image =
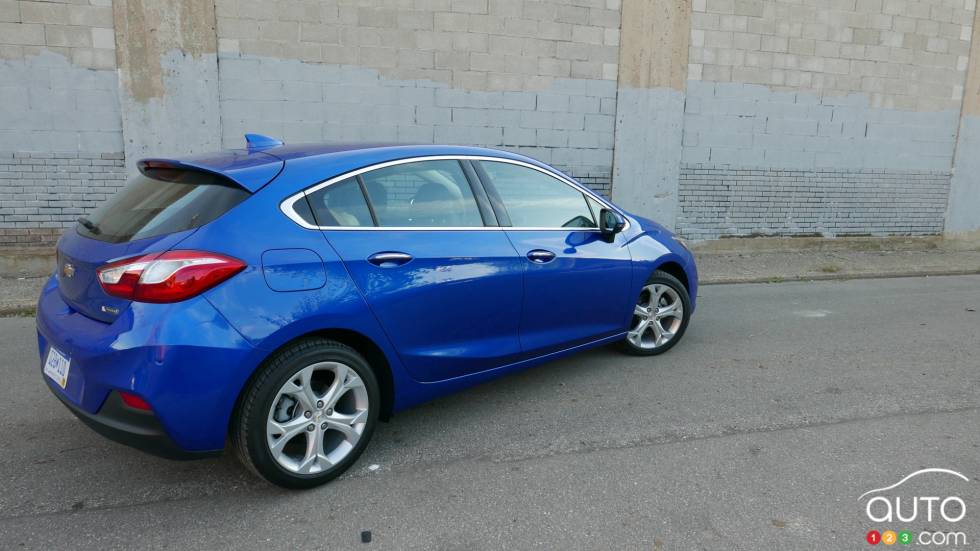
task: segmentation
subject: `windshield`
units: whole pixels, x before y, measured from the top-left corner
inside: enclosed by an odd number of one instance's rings
[[[217,218],[249,196],[249,192],[218,175],[190,170],[156,168],[134,177],[118,192],[87,217],[80,218],[77,230],[82,236],[113,243],[126,242],[196,228]]]

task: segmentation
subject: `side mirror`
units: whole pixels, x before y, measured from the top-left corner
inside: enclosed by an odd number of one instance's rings
[[[625,226],[625,220],[620,214],[607,208],[602,208],[599,214],[599,229],[605,241],[610,242],[614,240],[616,234],[622,231]]]

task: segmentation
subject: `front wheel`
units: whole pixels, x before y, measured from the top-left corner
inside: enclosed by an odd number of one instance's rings
[[[337,477],[353,464],[366,446],[377,422],[380,405],[380,392],[376,377],[364,358],[353,349],[335,341],[319,338],[309,338],[289,345],[271,358],[248,388],[239,407],[232,438],[239,457],[247,467],[274,484],[289,488],[312,488]]]
[[[657,270],[650,278],[642,289],[635,305],[627,337],[622,343],[623,351],[635,355],[656,355],[667,351],[681,339],[687,327],[691,313],[690,298],[684,285],[675,277],[665,272]]]

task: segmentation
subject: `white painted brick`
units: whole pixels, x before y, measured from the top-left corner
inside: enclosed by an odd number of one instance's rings
[[[561,94],[542,93],[537,95],[537,110],[541,111],[567,112],[569,103],[569,96]]]
[[[702,80],[702,73],[703,65],[699,64],[688,64],[688,79],[695,80]]]
[[[90,28],[92,45],[94,48],[107,49],[115,49],[115,36],[112,28]]]
[[[600,105],[599,98],[587,96],[576,96],[574,97],[570,97],[569,111],[573,113],[599,113],[599,107]]]
[[[435,78],[444,83],[473,89],[516,90],[548,86],[548,76],[568,77],[573,76],[615,80],[618,72],[619,17],[620,1],[590,1],[577,5],[548,2],[525,3],[521,0],[421,0],[417,2],[392,2],[377,6],[321,6],[323,21],[308,21],[307,13],[293,6],[286,6],[279,10],[258,6],[233,10],[224,5],[217,7],[219,40],[239,40],[239,52],[262,55],[288,55],[317,62],[317,54],[325,63],[356,64],[380,70],[399,79]],[[293,25],[298,20],[304,24],[297,38]],[[304,40],[302,45],[283,45],[298,38]],[[235,53],[235,48],[223,47],[222,52]],[[257,27],[249,27],[248,21],[257,22]]]
[[[584,127],[584,120],[585,115],[576,113],[556,113],[552,115],[552,121],[551,128],[562,130],[582,130]],[[587,129],[591,131],[594,129]]]
[[[705,47],[705,31],[702,29],[692,29],[691,34],[691,46],[698,48]]]
[[[452,109],[444,107],[416,107],[416,121],[420,124],[431,125],[449,124],[452,120]]]
[[[507,146],[532,146],[537,145],[537,134],[535,130],[531,129],[512,126],[504,126],[503,133],[502,145]]]
[[[585,115],[585,128],[597,132],[613,132],[615,120],[613,116],[598,114]]]
[[[618,65],[614,63],[602,63],[602,78],[606,80],[616,80],[618,76]]]
[[[705,31],[704,41],[705,47],[712,48],[731,48],[733,45],[733,35],[731,32],[721,31]]]
[[[889,171],[867,171],[860,169],[837,169],[815,168],[853,159],[851,155],[827,152],[794,160],[778,153],[766,158],[775,165],[773,169],[747,171],[736,168],[687,164],[681,166],[679,187],[680,209],[677,219],[677,230],[682,235],[699,238],[762,234],[784,235],[821,233],[828,236],[867,233],[870,227],[884,235],[891,233],[899,235],[938,233],[943,229],[942,217],[949,188],[949,173]],[[780,162],[792,167],[794,161],[808,162],[812,168],[782,172],[778,170]],[[934,187],[935,193],[923,195],[917,191],[924,186]],[[842,190],[839,181],[848,180],[849,186]],[[877,208],[868,209],[868,201],[875,201]],[[728,183],[737,179],[740,185],[733,187]],[[919,224],[914,231],[909,224]]]
[[[507,109],[522,110],[533,110],[536,105],[536,98],[535,94],[524,92],[504,92],[502,95],[502,107]]]
[[[604,29],[600,27],[578,25],[572,26],[572,39],[574,42],[586,44],[594,44],[598,45],[603,43],[604,37]]]
[[[958,58],[969,55],[968,45],[972,32],[972,15],[955,5],[903,0],[861,0],[822,4],[760,0],[758,4],[739,0],[705,1],[704,12],[693,9],[689,62],[691,74],[699,64],[702,80],[731,81],[832,91],[866,93],[878,106],[913,110],[928,102],[934,109],[956,108],[958,101],[951,98],[955,85],[962,83],[966,68]]]
[[[931,52],[938,53],[944,53],[948,51],[948,43],[946,39],[940,38],[928,38],[927,45],[926,49]]]
[[[620,33],[619,29],[611,28],[605,28],[604,31],[604,36],[603,43],[608,46],[620,46]]]

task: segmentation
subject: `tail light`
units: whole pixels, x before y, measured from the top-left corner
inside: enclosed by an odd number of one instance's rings
[[[214,253],[198,251],[170,251],[162,253],[155,253],[124,259],[105,265],[97,270],[98,279],[105,292],[109,295],[140,302],[165,303],[181,301],[199,294],[233,276],[245,268],[246,264],[237,259]]]

